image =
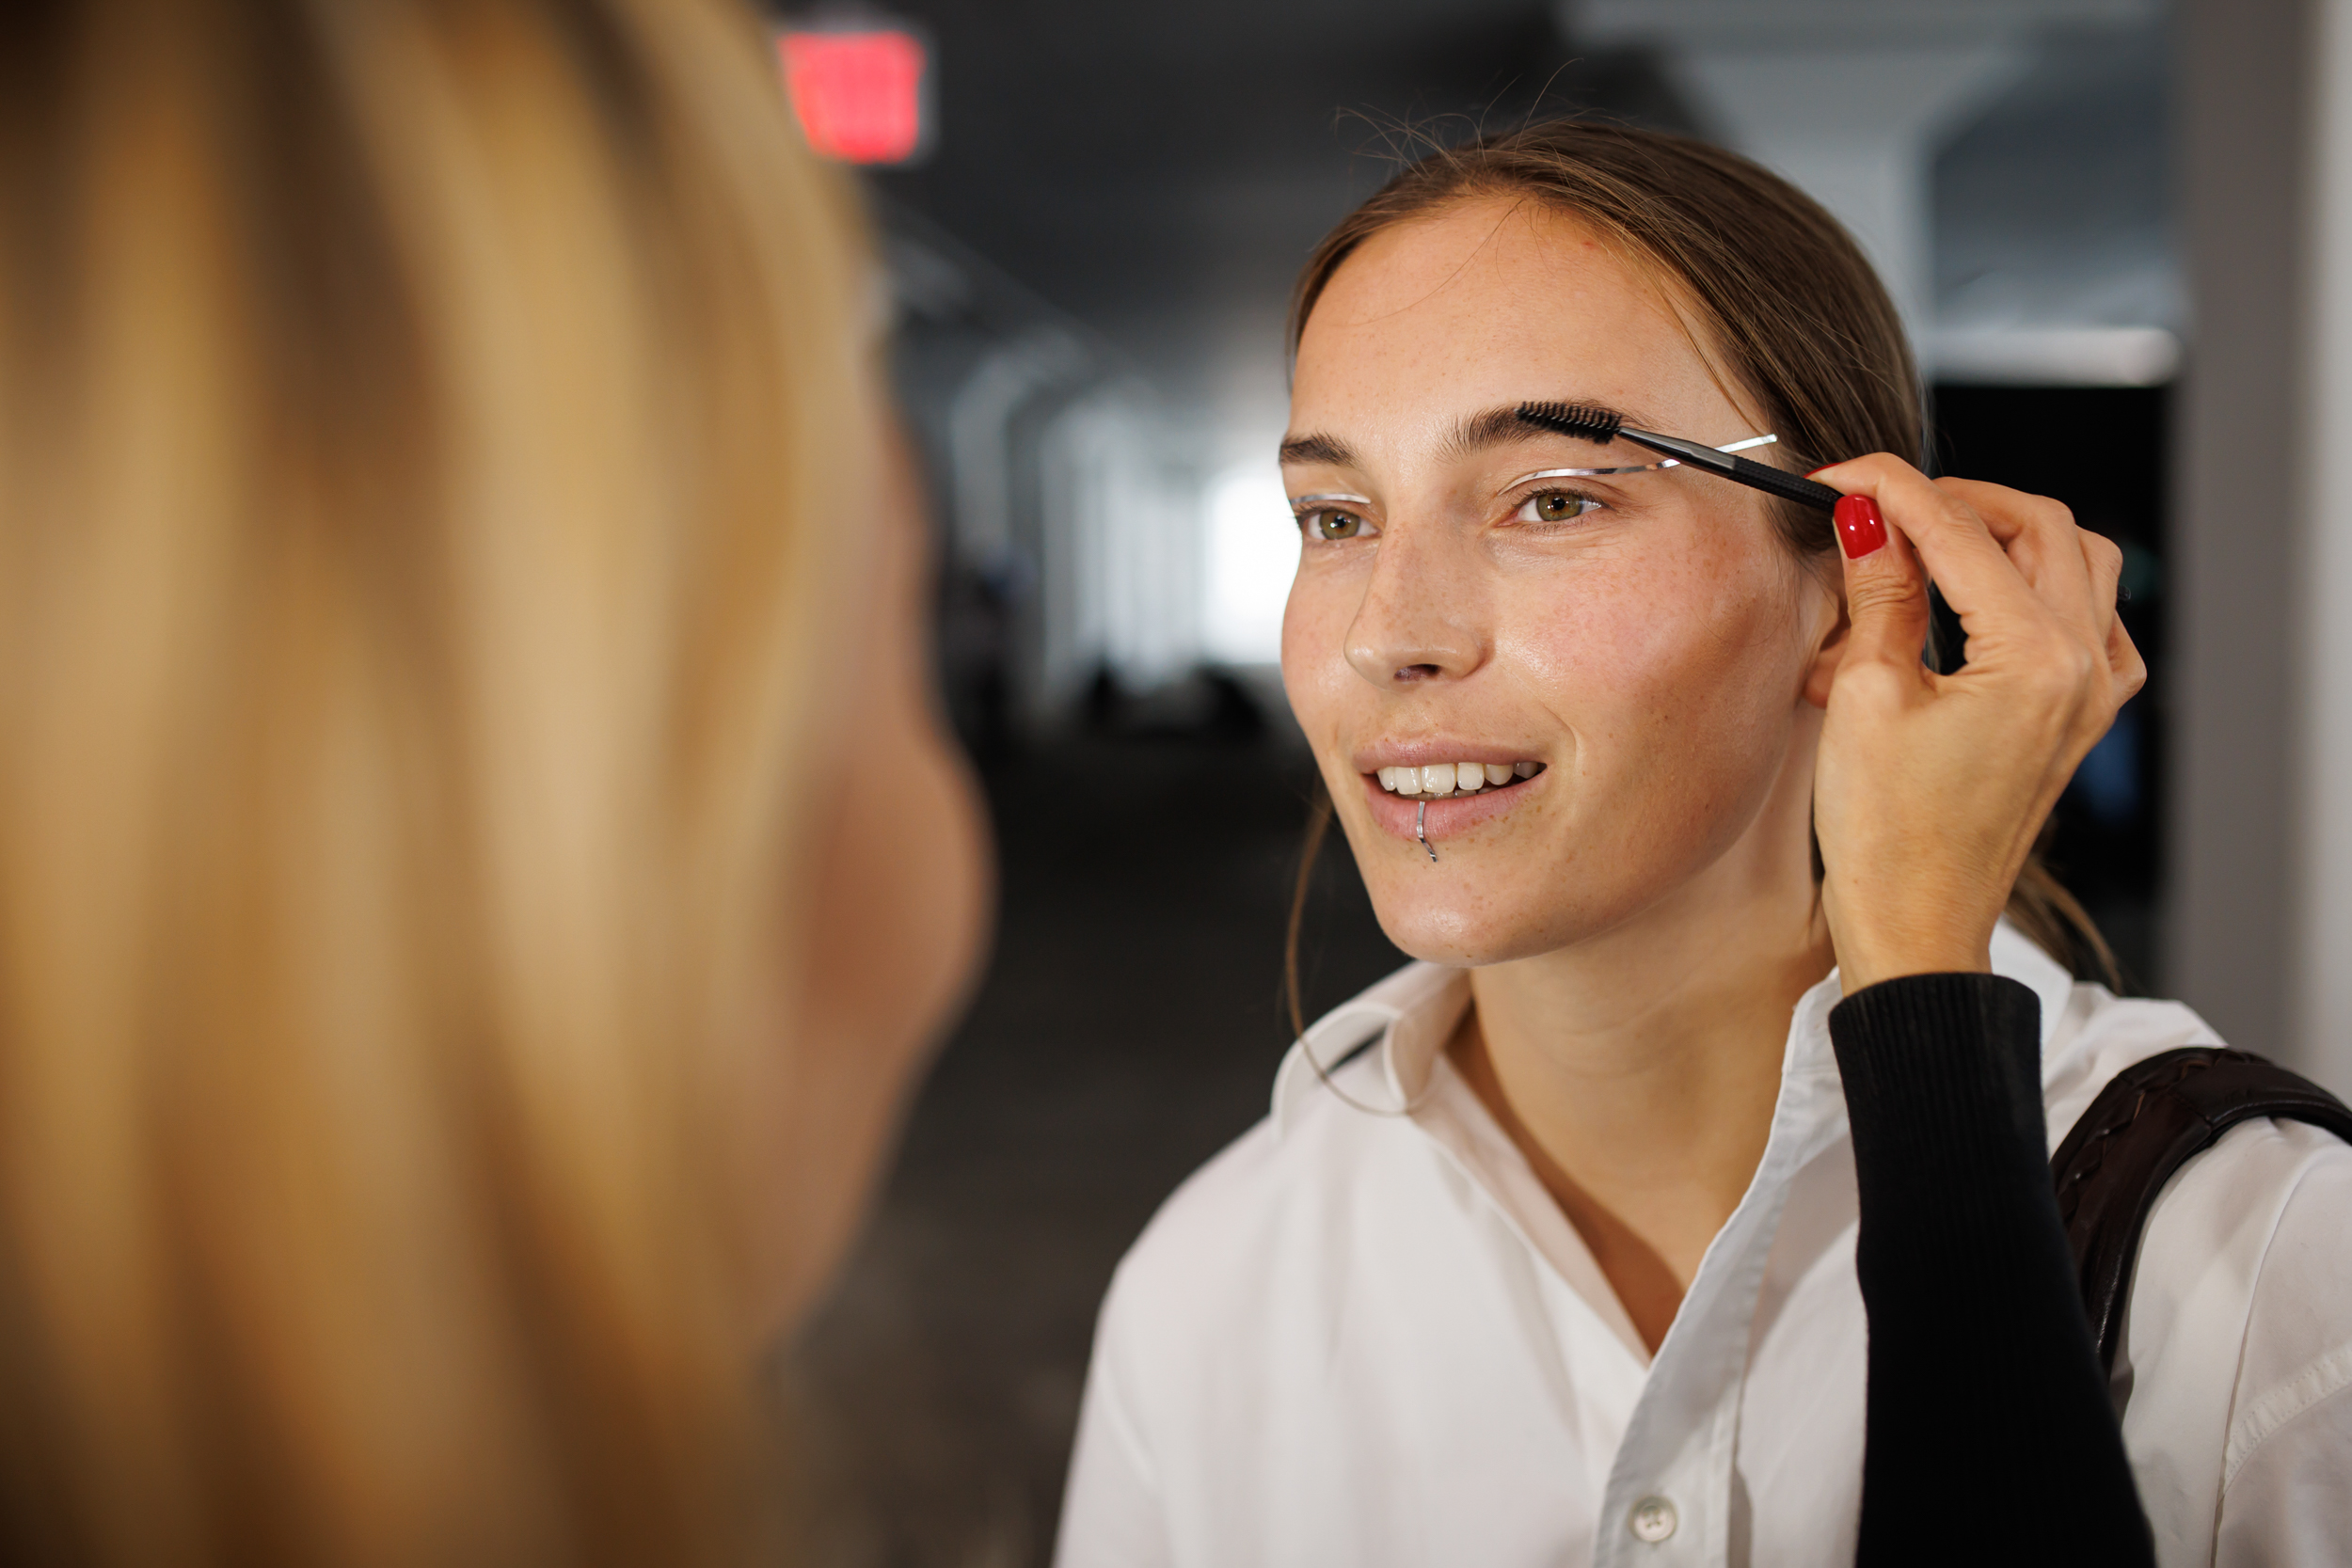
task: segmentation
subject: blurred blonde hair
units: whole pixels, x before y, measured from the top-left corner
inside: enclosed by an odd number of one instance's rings
[[[0,19],[0,1557],[115,1563],[739,1561],[766,1539],[742,1093],[790,1011],[792,763],[822,697],[807,670],[846,560],[830,541],[872,455],[865,260],[844,191],[797,146],[754,19],[720,0],[60,0]]]

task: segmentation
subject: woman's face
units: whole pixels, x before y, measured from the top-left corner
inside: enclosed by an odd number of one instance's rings
[[[1817,709],[1842,622],[1836,597],[1781,544],[1758,494],[1688,468],[1586,478],[1530,478],[1546,470],[1652,463],[1657,456],[1621,440],[1603,447],[1521,427],[1510,412],[1527,401],[1580,402],[1622,411],[1629,425],[1724,445],[1768,431],[1713,372],[1660,282],[1576,221],[1525,201],[1480,198],[1381,231],[1343,264],[1315,306],[1299,346],[1283,471],[1302,520],[1302,554],[1283,628],[1284,679],[1386,930],[1407,953],[1457,965],[1486,964],[1554,951],[1663,911],[1810,873],[1805,839]],[[1401,778],[1383,769],[1449,768],[1453,776]]]

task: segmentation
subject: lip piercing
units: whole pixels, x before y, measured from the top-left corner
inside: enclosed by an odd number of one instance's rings
[[[1430,861],[1434,863],[1438,859],[1438,854],[1433,846],[1429,845],[1425,833],[1425,816],[1427,802],[1425,799],[1419,803],[1416,821],[1416,838],[1428,852]]]

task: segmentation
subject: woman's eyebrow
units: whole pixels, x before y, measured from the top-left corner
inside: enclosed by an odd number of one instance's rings
[[[1448,460],[1456,461],[1477,455],[1492,448],[1553,434],[1518,419],[1518,409],[1525,404],[1518,404],[1489,409],[1460,420],[1441,450]],[[1578,405],[1631,424],[1634,417],[1598,404],[1579,402]]]
[[[1280,446],[1279,462],[1285,466],[1299,464],[1319,464],[1336,467],[1351,467],[1355,465],[1355,454],[1345,444],[1335,437],[1320,434],[1312,434],[1302,436],[1286,437]]]
[[[1520,404],[1496,406],[1461,420],[1444,442],[1439,451],[1447,461],[1460,461],[1496,447],[1541,437],[1561,438],[1552,433],[1519,420]],[[1343,440],[1326,434],[1314,433],[1284,438],[1279,454],[1282,465],[1317,464],[1338,467],[1356,467],[1356,454]],[[1619,418],[1623,422],[1640,424],[1638,416],[1593,403],[1579,402],[1578,405]]]

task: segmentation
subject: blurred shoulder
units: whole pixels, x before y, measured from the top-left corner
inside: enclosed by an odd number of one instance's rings
[[[2062,1012],[2049,1034],[2042,1066],[2049,1137],[2054,1148],[2101,1089],[2119,1073],[2145,1059],[2178,1048],[2228,1045],[2209,1023],[2183,1003],[2169,1000],[2117,996],[2105,986],[2086,981],[2072,984]]]
[[[2159,1542],[2209,1543],[2219,1533],[2245,1535],[2255,1513],[2270,1521],[2258,1533],[2310,1531],[2310,1475],[2339,1477],[2351,1457],[2328,1423],[2352,1394],[2352,1147],[2317,1126],[2262,1118],[2241,1123],[2187,1162],[2153,1200],[2138,1250],[2114,1375],[2127,1446]],[[2074,984],[2044,1050],[2048,1136],[2054,1148],[2117,1072],[2178,1048],[2224,1046],[2272,1055],[2273,1042],[2230,1040],[2180,1002],[2115,996],[2099,985]]]
[[[2045,1050],[2043,1069],[2049,1139],[2054,1148],[2102,1089],[2121,1072],[2153,1056],[2184,1048],[2227,1048],[2278,1060],[2265,1043],[2227,1039],[2195,1011],[2178,1001],[2116,996],[2101,984],[2077,982]],[[2352,1158],[2352,1147],[2314,1128],[2306,1127],[2290,1140],[2296,1148],[2326,1164]],[[2225,1136],[2210,1154],[2233,1146],[2249,1146],[2261,1140]]]

